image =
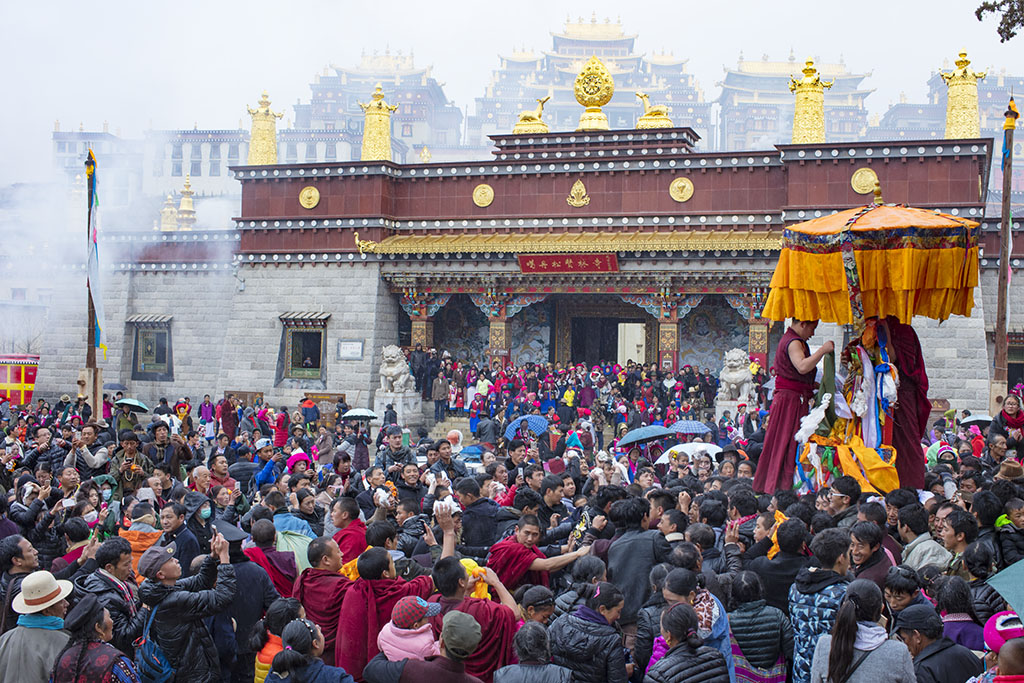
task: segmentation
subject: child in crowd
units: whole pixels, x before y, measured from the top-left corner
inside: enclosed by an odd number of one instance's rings
[[[998,536],[1004,562],[1007,566],[1016,562],[1024,557],[1024,500],[1014,497],[1007,501],[1004,507],[1004,514],[997,519],[995,525],[998,531]]]
[[[441,607],[440,603],[428,602],[417,596],[407,596],[398,601],[392,611],[392,619],[380,632],[377,639],[378,647],[390,661],[398,661],[406,658],[419,660],[423,660],[427,657],[440,654],[438,641],[434,637],[428,618],[440,614]]]

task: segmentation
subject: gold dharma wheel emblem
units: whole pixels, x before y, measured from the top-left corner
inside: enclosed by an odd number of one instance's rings
[[[868,167],[861,167],[854,172],[851,178],[851,188],[858,194],[864,195],[872,193],[879,180],[875,171]]]
[[[672,199],[680,203],[688,201],[694,195],[694,185],[690,179],[686,177],[676,177],[670,184],[669,189],[669,193]]]
[[[477,206],[483,208],[490,206],[494,199],[495,194],[493,189],[489,184],[481,183],[474,188],[472,195],[473,203]]]
[[[318,205],[320,198],[320,194],[317,188],[313,186],[306,186],[299,192],[299,202],[302,207],[308,210],[314,208]]]

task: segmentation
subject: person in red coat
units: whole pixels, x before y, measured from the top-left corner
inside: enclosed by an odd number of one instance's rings
[[[926,461],[921,443],[928,426],[931,404],[927,396],[929,386],[919,339],[912,326],[901,323],[895,316],[890,316],[885,320],[889,331],[889,354],[898,371],[899,381],[897,392],[897,403],[893,411],[893,445],[897,453],[896,465],[900,486],[906,488],[923,489]]]
[[[784,334],[777,348],[773,367],[776,371],[775,386],[763,448],[757,467],[753,487],[756,492],[772,494],[779,489],[788,489],[792,486],[796,460],[796,443],[793,437],[799,428],[800,420],[808,414],[810,401],[814,396],[815,367],[824,355],[834,350],[834,342],[828,341],[812,354],[806,341],[815,333],[818,321],[795,321]]]

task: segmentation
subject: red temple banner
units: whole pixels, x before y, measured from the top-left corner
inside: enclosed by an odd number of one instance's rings
[[[37,375],[39,356],[33,355],[7,354],[9,355],[0,355],[0,396],[9,400],[11,404],[15,406],[27,404],[31,402]]]
[[[611,273],[619,271],[616,253],[596,253],[594,254],[521,254],[517,257],[522,274],[562,274],[585,273]]]

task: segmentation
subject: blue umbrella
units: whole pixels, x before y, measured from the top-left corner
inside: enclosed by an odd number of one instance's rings
[[[504,434],[505,438],[510,440],[514,438],[520,427],[520,423],[526,421],[527,428],[537,436],[541,435],[547,430],[548,422],[545,418],[539,415],[533,415],[532,414],[518,418],[510,423],[507,427]]]
[[[694,434],[698,435],[708,433],[712,430],[701,422],[690,420],[679,420],[669,427],[673,433],[680,434]]]
[[[670,429],[663,426],[651,425],[633,430],[624,435],[618,443],[618,448],[623,448],[631,445],[644,443],[657,440],[665,437],[674,436],[675,432]]]

